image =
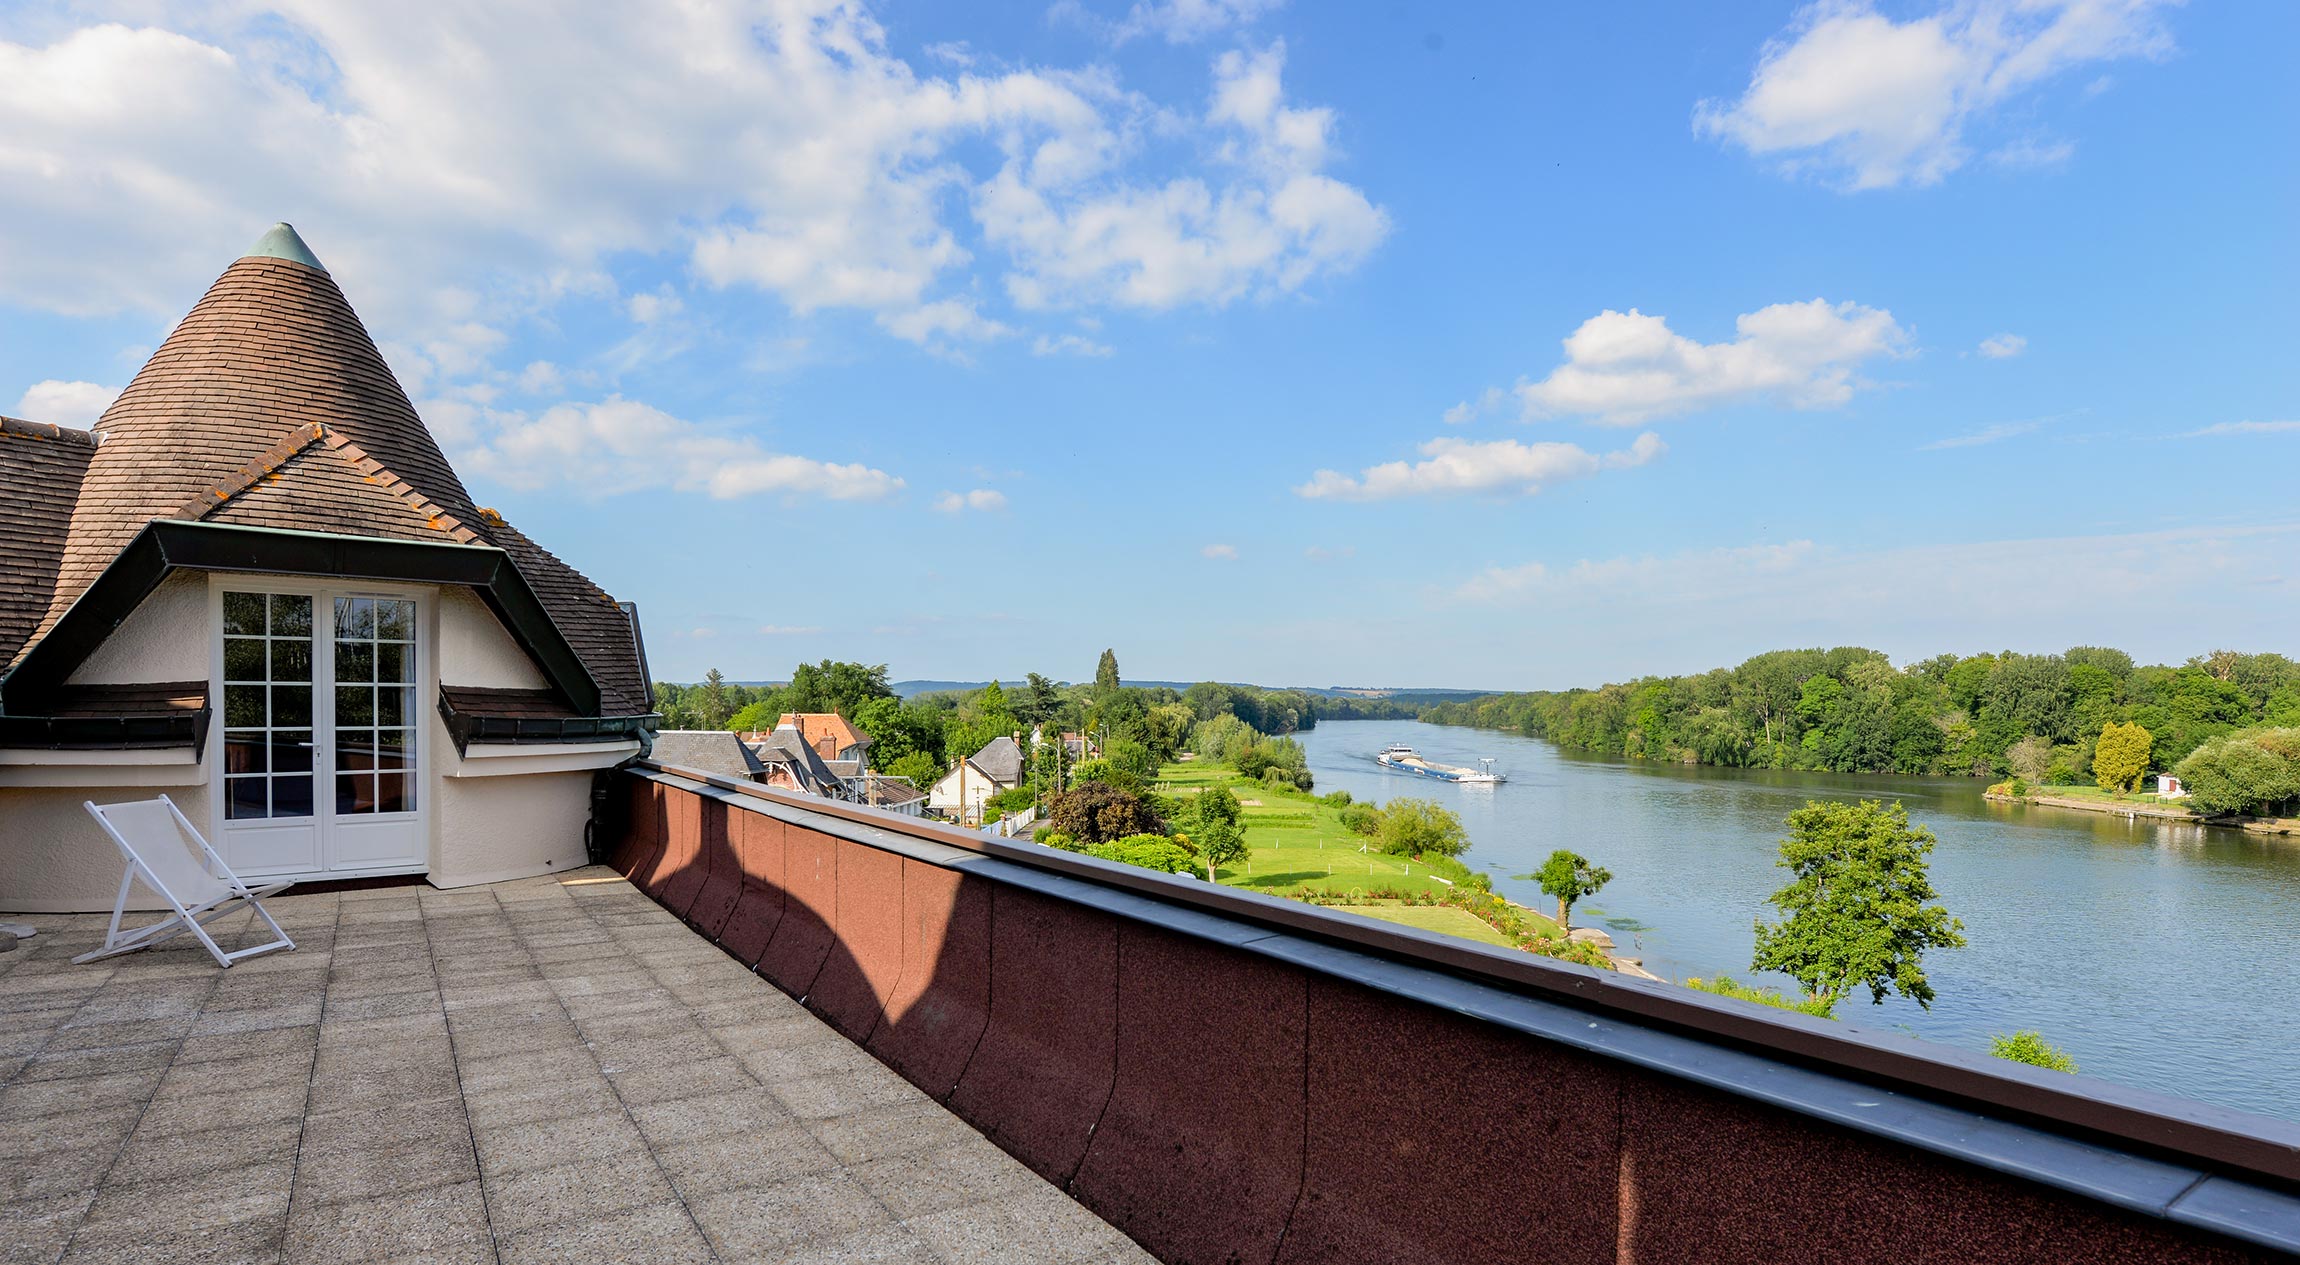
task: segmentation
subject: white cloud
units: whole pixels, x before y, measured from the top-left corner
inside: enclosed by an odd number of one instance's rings
[[[2248,421],[2218,423],[2187,433],[2184,438],[2300,432],[2300,420]]]
[[[1803,540],[1781,544],[1700,550],[1662,558],[1651,556],[1579,561],[1557,569],[1539,561],[1510,566],[1490,567],[1459,586],[1454,595],[1468,600],[1481,601],[1561,596],[1572,593],[1612,597],[1628,593],[1683,593],[1689,585],[1713,589],[1719,576],[1735,578],[1789,571],[1814,554],[1814,542]]]
[[[1098,17],[1077,0],[1060,0],[1048,11],[1051,19],[1065,20],[1099,33],[1115,45],[1145,36],[1155,36],[1176,45],[1191,43],[1249,24],[1282,6],[1283,0],[1136,0],[1124,18],[1113,22]]]
[[[1534,494],[1557,482],[1586,477],[1607,469],[1623,469],[1644,465],[1666,452],[1666,445],[1651,432],[1640,435],[1627,449],[1599,455],[1570,443],[1505,440],[1477,443],[1447,437],[1435,438],[1420,447],[1425,460],[1415,463],[1396,461],[1368,468],[1356,479],[1332,470],[1319,470],[1309,482],[1294,489],[1303,498],[1369,501],[1417,495],[1485,494]]]
[[[118,395],[121,389],[88,382],[49,379],[36,383],[26,390],[16,406],[15,414],[23,419],[76,428],[85,428],[95,423]]]
[[[640,324],[651,324],[677,314],[683,310],[683,302],[667,285],[655,291],[630,295],[626,302],[626,311],[632,320]]]
[[[982,315],[969,300],[947,299],[922,305],[909,311],[879,315],[878,323],[892,334],[911,342],[926,345],[955,341],[979,342],[1004,337],[1014,332],[1011,327]]]
[[[1567,360],[1540,382],[1522,383],[1515,389],[1528,418],[1576,414],[1619,426],[1759,396],[1771,396],[1796,409],[1841,406],[1868,383],[1856,376],[1858,365],[1872,358],[1903,355],[1910,337],[1889,312],[1848,302],[1833,305],[1819,298],[1805,302],[1777,304],[1737,317],[1735,340],[1707,345],[1673,332],[1662,317],[1608,310],[1586,321],[1563,342]]]
[[[1215,97],[1200,125],[1218,141],[1213,166],[1223,178],[1214,183],[1193,174],[1163,182],[1108,188],[1018,154],[975,191],[974,207],[987,241],[1006,250],[1014,263],[1005,280],[1010,297],[1025,309],[1097,304],[1158,310],[1194,303],[1221,305],[1245,296],[1293,292],[1317,277],[1352,270],[1388,235],[1390,219],[1360,191],[1323,173],[1330,156],[1332,111],[1284,105],[1280,79],[1285,55],[1282,42],[1256,54],[1226,52],[1215,64]]]
[[[938,497],[933,506],[938,512],[957,513],[969,510],[980,511],[992,511],[1005,509],[1008,502],[1004,494],[994,489],[978,488],[963,493],[947,492]]]
[[[1508,397],[1500,388],[1489,388],[1475,399],[1463,401],[1447,409],[1441,417],[1446,425],[1463,425],[1483,415],[1498,410]]]
[[[939,307],[977,283],[1002,281],[1036,301],[1162,307],[1288,290],[1355,265],[1386,233],[1387,219],[1360,191],[1324,173],[1330,114],[1261,100],[1192,116],[1124,89],[1110,68],[965,70],[925,72],[894,54],[868,8],[845,0],[700,0],[658,12],[626,4],[352,5],[286,0],[256,12],[226,0],[157,8],[132,0],[93,0],[94,23],[38,43],[0,42],[0,300],[61,312],[173,311],[266,223],[289,214],[376,325],[397,329],[521,319],[569,294],[613,295],[610,265],[635,257],[685,263],[703,284],[768,291],[799,315],[840,307],[867,312],[900,336],[990,337],[998,320]],[[1229,101],[1242,80],[1277,82],[1275,51],[1214,68],[1217,101]],[[1144,20],[1179,32],[1219,7],[1144,7]],[[1179,172],[1151,164],[1146,133],[1185,151]],[[658,296],[628,305],[636,320],[666,313]],[[104,251],[54,251],[56,240],[103,240]]]
[[[2075,150],[2074,142],[2024,138],[1997,147],[1989,152],[1987,161],[1998,167],[2012,170],[2039,169],[2063,166],[2073,158]]]
[[[1203,557],[1216,560],[1236,560],[1239,556],[1239,551],[1234,545],[1223,543],[1205,545],[1200,552]]]
[[[2028,341],[2024,336],[2008,333],[2002,333],[1983,339],[1976,349],[1981,356],[1992,359],[2005,359],[2019,356],[2025,351]]]
[[[1693,115],[1696,132],[1737,144],[1756,155],[1778,157],[1784,170],[1817,174],[1850,190],[1933,184],[1968,160],[1966,130],[2006,101],[2073,67],[2120,58],[2163,56],[2172,44],[2155,15],[2167,0],[1959,0],[1930,14],[1898,23],[1864,0],[1822,0],[1803,9],[1786,34],[1766,44],[1747,90],[1735,102],[1702,101]],[[2014,158],[2049,156],[2055,145],[2014,147]]]
[[[1994,424],[1972,433],[1933,441],[1921,446],[1921,451],[1935,451],[1987,445],[2034,432],[2044,425],[2046,419]]]
[[[1064,334],[1057,336],[1039,335],[1032,345],[1032,354],[1041,357],[1066,354],[1097,358],[1107,357],[1114,354],[1114,348],[1107,344],[1101,343],[1076,334]]]
[[[562,484],[599,497],[661,487],[729,500],[768,493],[847,500],[880,499],[902,488],[903,480],[862,464],[837,464],[772,452],[746,436],[721,434],[636,401],[611,396],[602,402],[559,404],[531,417],[521,412],[494,412],[448,401],[428,401],[422,411],[460,469],[523,489]]]

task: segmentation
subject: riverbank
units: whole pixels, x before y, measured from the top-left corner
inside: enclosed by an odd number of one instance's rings
[[[1992,789],[1982,796],[1985,801],[1998,804],[2033,805],[2125,817],[2204,824],[2268,836],[2300,836],[2300,818],[2207,817],[2186,808],[2149,797],[2127,797],[2087,791],[2083,788],[2058,787],[2045,791],[2033,791],[2020,797]]]

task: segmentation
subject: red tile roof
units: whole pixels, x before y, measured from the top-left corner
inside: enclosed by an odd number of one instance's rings
[[[0,666],[10,662],[40,624],[48,606],[62,559],[68,526],[95,444],[91,435],[73,430],[0,416],[0,516],[0,605]]]

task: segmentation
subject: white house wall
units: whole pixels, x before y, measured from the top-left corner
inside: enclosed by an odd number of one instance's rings
[[[209,812],[210,792],[204,784],[160,788],[0,787],[0,911],[52,913],[110,910],[124,868],[120,854],[85,810],[84,803],[170,796],[193,822],[205,821]],[[138,884],[130,908],[159,909],[158,897]]]
[[[460,587],[441,590],[437,599],[438,623],[437,656],[438,680],[452,686],[477,688],[544,689],[550,684],[480,598]]]
[[[591,772],[580,771],[477,778],[436,778],[429,880],[439,887],[456,887],[534,876],[579,867],[587,863],[583,834],[590,811]]]
[[[69,684],[153,684],[208,680],[210,670],[208,573],[177,571],[167,577],[67,679]]]

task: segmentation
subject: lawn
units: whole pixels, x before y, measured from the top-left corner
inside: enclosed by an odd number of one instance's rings
[[[1405,906],[1394,904],[1365,906],[1328,906],[1329,909],[1507,948],[1514,947],[1511,941],[1476,916],[1464,910],[1443,906]]]
[[[1335,892],[1385,887],[1401,891],[1445,893],[1452,886],[1423,864],[1379,852],[1368,839],[1342,826],[1339,809],[1298,793],[1283,793],[1244,778],[1223,767],[1193,762],[1168,764],[1160,770],[1158,791],[1182,799],[1215,785],[1226,785],[1242,804],[1241,823],[1252,855],[1242,867],[1217,870],[1219,882],[1264,891],[1305,888]],[[1447,924],[1426,929],[1446,931],[1472,924],[1477,932],[1453,931],[1489,943],[1507,943],[1483,921],[1465,911],[1418,907],[1393,909],[1401,922],[1427,916]],[[1554,922],[1529,911],[1529,921],[1546,934],[1555,934]],[[1366,913],[1364,907],[1336,907]]]

